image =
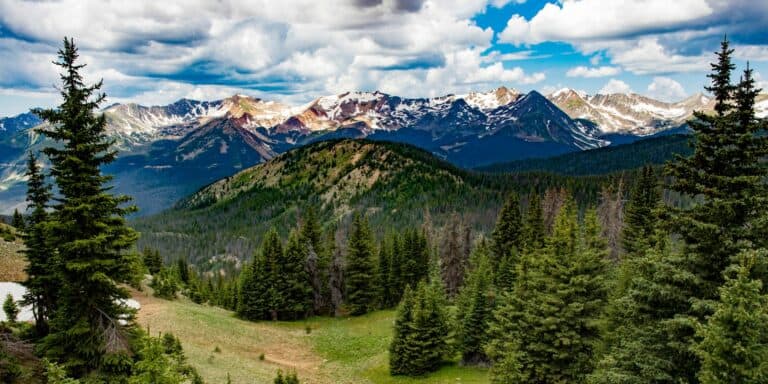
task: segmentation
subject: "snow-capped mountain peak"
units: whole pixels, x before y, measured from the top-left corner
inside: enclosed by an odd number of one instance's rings
[[[471,92],[467,95],[463,95],[456,97],[464,100],[468,104],[483,111],[492,110],[511,103],[517,100],[522,95],[517,91],[503,86],[487,92]]]

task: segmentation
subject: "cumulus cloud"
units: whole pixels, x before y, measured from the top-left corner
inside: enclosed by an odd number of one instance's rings
[[[573,68],[572,68],[566,72],[566,76],[571,77],[575,77],[592,78],[614,76],[622,71],[617,67],[608,66],[594,67],[578,66]]]
[[[571,41],[615,38],[633,35],[647,31],[655,31],[710,15],[713,10],[705,0],[679,0],[675,1],[661,0],[613,0],[608,2],[600,0],[579,0],[577,1],[563,1],[558,4],[547,3],[530,21],[518,15],[511,17],[505,29],[499,36],[501,40],[517,44],[524,43],[539,43],[545,41]]]
[[[682,85],[678,82],[668,77],[654,77],[652,82],[648,85],[647,92],[650,97],[660,100],[669,102],[678,101],[684,99],[687,95]]]
[[[86,73],[88,79],[106,78],[106,92],[115,100],[167,102],[179,97],[214,95],[213,88],[291,101],[302,101],[323,94],[354,89],[372,90],[384,88],[403,91],[413,96],[459,92],[471,87],[491,88],[503,84],[534,84],[546,78],[543,73],[527,73],[518,67],[508,67],[499,62],[522,58],[501,54],[496,61],[485,57],[495,35],[491,29],[478,27],[471,18],[489,6],[501,7],[513,0],[331,0],[320,2],[312,0],[284,0],[278,8],[270,0],[170,1],[139,0],[118,3],[95,0],[65,0],[50,2],[0,1],[0,36],[12,36],[0,39],[0,87],[12,88],[22,86],[34,90],[49,89],[56,81],[56,71],[50,64],[63,36],[74,36],[87,66]]]
[[[631,93],[633,92],[631,88],[628,84],[623,81],[616,79],[611,79],[597,92],[600,94],[606,94],[627,93]]]
[[[765,47],[764,25],[768,22],[768,2],[758,2],[747,0],[681,0],[677,1],[659,0],[570,0],[547,4],[530,19],[517,15],[510,16],[505,29],[498,35],[501,41],[519,45],[530,45],[548,41],[556,41],[568,43],[585,55],[604,52],[606,59],[628,71],[639,75],[676,73],[706,70],[712,51],[724,34],[728,34],[736,49],[736,57],[745,60],[766,60],[768,53]]]

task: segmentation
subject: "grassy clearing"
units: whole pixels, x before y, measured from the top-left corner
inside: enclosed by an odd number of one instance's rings
[[[387,353],[394,316],[394,311],[381,311],[358,318],[314,318],[301,322],[253,323],[236,319],[231,312],[216,308],[197,305],[185,300],[171,302],[151,297],[144,293],[137,292],[133,295],[142,305],[138,320],[154,334],[161,331],[170,331],[180,337],[190,361],[199,371],[209,384],[225,383],[228,372],[234,384],[271,383],[277,369],[296,369],[303,383],[488,383],[487,370],[447,365],[437,372],[422,378],[393,378],[388,375]],[[221,351],[215,352],[217,346]]]

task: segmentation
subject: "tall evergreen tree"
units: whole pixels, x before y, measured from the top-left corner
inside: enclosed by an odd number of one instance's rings
[[[389,308],[396,304],[392,285],[392,275],[390,269],[392,262],[392,247],[390,241],[390,237],[385,237],[380,243],[378,254],[377,283],[379,289],[378,298],[379,305],[383,308]]]
[[[267,234],[264,240],[262,250],[262,257],[258,268],[255,275],[261,282],[263,288],[259,293],[261,297],[261,302],[265,305],[265,309],[269,319],[275,321],[279,319],[279,312],[283,307],[285,303],[285,296],[281,289],[283,288],[282,277],[279,273],[279,264],[284,258],[284,253],[283,246],[276,229],[272,228]]]
[[[157,274],[163,266],[163,261],[161,256],[159,250],[150,248],[151,247],[145,247],[142,252],[142,256],[143,262],[149,273],[153,275]]]
[[[65,39],[56,64],[63,69],[61,93],[64,100],[57,109],[35,110],[36,114],[51,124],[40,132],[60,145],[43,150],[52,163],[51,174],[55,179],[59,192],[50,223],[52,243],[57,245],[60,262],[58,274],[62,284],[58,294],[58,303],[51,322],[51,331],[44,344],[47,353],[66,361],[69,368],[76,375],[83,375],[105,363],[104,356],[131,351],[125,337],[126,327],[117,320],[129,317],[132,311],[121,303],[129,294],[117,283],[132,280],[136,257],[125,252],[134,245],[138,235],[125,224],[124,216],[136,209],[121,207],[130,199],[125,196],[113,196],[107,184],[112,178],[101,174],[100,167],[115,160],[116,152],[111,149],[113,142],[107,138],[105,117],[94,113],[104,101],[106,95],[98,93],[102,82],[89,86],[85,85],[80,72],[84,65],[77,64],[78,51],[72,39]]]
[[[492,235],[493,243],[492,243],[494,254],[494,264],[498,265],[503,258],[510,255],[513,249],[521,249],[521,236],[523,228],[519,197],[515,193],[511,193],[507,198],[500,212],[494,229]]]
[[[761,160],[768,156],[768,146],[763,135],[757,134],[762,125],[755,116],[753,105],[757,90],[749,69],[738,86],[731,84],[731,72],[735,67],[730,59],[733,53],[728,41],[724,39],[716,63],[712,63],[712,73],[707,76],[712,80],[712,85],[706,88],[715,96],[715,116],[697,112],[689,124],[695,135],[694,154],[687,158],[679,157],[667,166],[667,174],[673,177],[672,190],[691,196],[700,196],[702,201],[689,209],[672,211],[670,226],[684,239],[691,271],[702,280],[696,299],[711,301],[717,300],[718,288],[724,282],[722,273],[746,241],[755,246],[765,246],[767,240],[761,233],[764,229],[755,223],[768,212],[766,184],[768,169]]]
[[[406,286],[402,299],[398,307],[394,328],[394,335],[389,348],[389,369],[391,375],[408,375],[412,369],[411,365],[415,358],[416,351],[410,347],[409,342],[412,332],[411,328],[414,316],[414,308],[415,302],[414,291],[408,286]]]
[[[13,213],[11,225],[19,231],[25,231],[25,222],[23,217],[20,212],[16,208]]]
[[[417,286],[416,290],[412,291],[410,286],[407,287],[400,305],[395,325],[395,333],[390,348],[390,374],[395,375],[404,375],[417,376],[435,370],[442,361],[447,351],[448,325],[445,310],[444,289],[438,280],[429,284],[422,281]]]
[[[654,248],[647,248],[641,257],[629,258],[620,265],[619,277],[627,280],[613,298],[607,310],[607,334],[605,338],[607,349],[599,359],[595,370],[587,380],[592,384],[603,384],[626,383],[630,384],[653,383],[694,383],[697,363],[688,343],[692,336],[692,330],[678,314],[683,313],[691,306],[689,301],[696,289],[696,276],[684,269],[686,261],[684,257],[672,251],[666,242],[660,240]]]
[[[9,293],[6,297],[3,303],[3,310],[6,317],[6,321],[12,324],[17,321],[17,317],[20,311],[13,296]]]
[[[540,249],[544,243],[544,239],[547,233],[544,222],[541,199],[538,193],[532,192],[529,196],[528,208],[527,208],[523,230],[523,240],[525,251],[528,252]]]
[[[551,383],[558,382],[582,382],[592,368],[592,359],[599,345],[598,321],[603,309],[607,293],[605,279],[607,274],[605,261],[606,245],[599,238],[599,229],[594,212],[588,214],[582,230],[578,231],[575,208],[572,201],[567,201],[555,220],[552,236],[548,240],[542,255],[535,260],[530,256],[524,257],[518,272],[518,281],[512,294],[505,296],[505,302],[496,309],[491,329],[494,339],[486,350],[494,364],[492,374],[495,382],[502,382],[510,378],[532,382]],[[515,362],[508,361],[505,355],[510,352],[519,359]]]
[[[25,271],[28,277],[24,284],[27,289],[24,300],[28,304],[32,306],[35,319],[35,325],[38,335],[43,336],[48,333],[48,323],[55,309],[58,294],[61,284],[57,274],[59,268],[57,254],[52,245],[49,233],[47,208],[51,197],[50,187],[45,181],[45,177],[42,173],[35,155],[30,152],[27,164],[28,189],[27,194],[28,210],[32,210],[28,218],[27,230],[24,235],[25,250],[23,251],[27,260]]]
[[[278,272],[279,292],[283,297],[281,312],[283,320],[293,320],[306,317],[312,312],[313,306],[313,296],[309,276],[305,267],[307,247],[302,244],[299,233],[295,231],[291,231],[282,260],[277,261]]]
[[[624,227],[622,231],[622,246],[625,253],[630,255],[634,255],[645,250],[650,245],[649,242],[653,237],[655,229],[655,223],[658,219],[653,212],[656,207],[658,207],[661,201],[661,193],[655,173],[651,166],[645,166],[640,175],[630,196],[625,212]]]
[[[754,251],[741,254],[741,263],[735,271],[735,276],[727,278],[725,284],[720,289],[720,299],[716,306],[714,314],[698,329],[698,336],[702,339],[696,346],[696,351],[701,360],[702,366],[698,375],[699,381],[703,384],[718,384],[737,383],[754,384],[768,382],[768,307],[768,296],[764,293],[762,281],[754,279],[749,275],[758,257],[766,258],[765,250],[759,255]]]
[[[485,352],[485,348],[489,337],[488,328],[493,317],[493,311],[495,303],[495,295],[493,281],[494,272],[490,264],[490,249],[482,242],[475,250],[471,258],[471,266],[466,283],[457,299],[457,314],[456,318],[457,332],[457,347],[462,357],[462,363],[470,365],[485,364],[489,362]]]
[[[327,309],[327,304],[328,288],[326,284],[329,278],[330,255],[325,248],[323,242],[323,233],[314,206],[311,206],[306,209],[300,231],[301,241],[306,248],[306,267],[313,297],[313,312],[317,314],[321,313]]]
[[[373,257],[373,237],[367,219],[356,213],[354,217],[348,241],[345,278],[346,282],[347,304],[351,315],[359,315],[364,314],[375,308],[376,288],[373,283],[375,276],[375,269]]]

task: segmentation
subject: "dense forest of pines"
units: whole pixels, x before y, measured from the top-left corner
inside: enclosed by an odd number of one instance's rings
[[[679,155],[662,170],[649,166],[585,192],[554,184],[503,188],[504,199],[489,232],[465,219],[461,208],[473,203],[465,198],[437,222],[423,206],[418,220],[399,221],[373,220],[366,210],[349,213],[349,221],[328,221],[323,207],[306,199],[312,184],[297,182],[282,198],[295,197],[292,220],[261,224],[260,245],[248,260],[215,270],[196,264],[198,257],[169,256],[145,243],[140,255],[134,252],[137,234],[122,219],[131,209],[121,207],[128,199],[110,194],[98,166],[113,159],[102,118],[92,113],[103,97],[97,94],[100,84],[89,88],[81,83],[74,44],[67,39],[61,57],[64,102],[58,109],[38,112],[54,124],[45,133],[64,145],[46,150],[58,190],[55,199],[32,154],[29,161],[29,214],[24,224],[29,264],[26,301],[35,307],[36,327],[25,331],[47,362],[48,383],[170,383],[202,381],[185,359],[179,341],[172,335],[151,338],[133,324],[131,311],[120,303],[128,294],[118,283],[137,284],[137,274],[150,272],[154,294],[171,300],[182,294],[197,302],[221,306],[250,321],[298,320],[313,316],[355,316],[386,308],[397,308],[389,354],[390,375],[420,376],[437,369],[447,360],[489,367],[492,383],[763,383],[768,381],[768,184],[766,123],[754,116],[754,100],[759,91],[748,66],[737,83],[732,80],[732,51],[725,40],[709,75],[716,104],[713,116],[699,113],[689,122],[695,138],[690,156]],[[188,218],[197,210],[213,214],[227,211],[215,201],[189,200],[190,207],[178,214]],[[452,169],[447,174],[491,184],[500,180]],[[0,348],[0,369],[13,373],[13,357]],[[191,221],[174,221],[170,213],[144,226],[167,223],[178,228]],[[275,383],[298,383],[296,375],[279,373]],[[212,216],[206,226],[226,225]],[[479,196],[465,188],[466,198]],[[14,312],[12,300],[6,312]]]

